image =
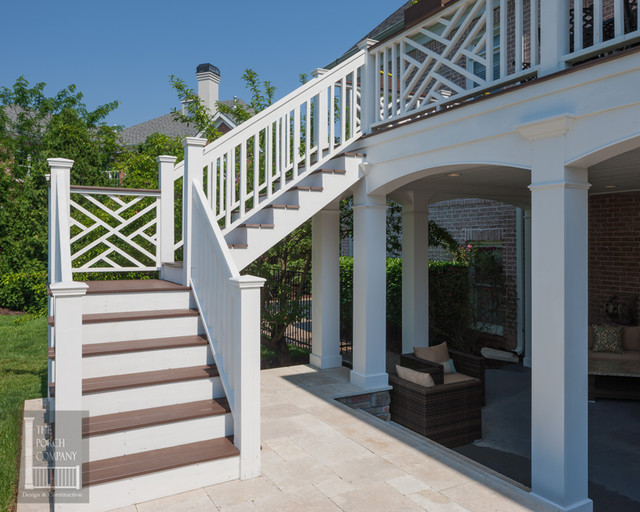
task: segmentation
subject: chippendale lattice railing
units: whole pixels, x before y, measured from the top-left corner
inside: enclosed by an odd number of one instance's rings
[[[158,245],[158,216],[160,201],[160,190],[143,190],[71,186],[70,215],[71,243],[71,257],[73,272],[130,271],[154,271],[160,268]]]
[[[374,115],[373,127],[402,116],[423,111],[431,111],[500,84],[517,81],[535,74],[539,61],[539,0],[461,0],[387,42],[371,49],[370,54],[374,60],[376,73],[381,78],[373,84],[375,91],[373,96],[379,104],[379,111]]]

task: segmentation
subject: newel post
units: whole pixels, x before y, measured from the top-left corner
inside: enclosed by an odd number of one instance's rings
[[[365,39],[358,44],[359,50],[367,50],[366,58],[361,86],[362,107],[361,116],[362,133],[365,134],[370,132],[372,124],[377,120],[375,116],[380,114],[379,105],[376,105],[376,95],[379,90],[379,72],[376,68],[375,63],[375,56],[370,53],[369,48],[375,45],[378,41],[371,39]]]
[[[250,276],[241,276],[230,280],[235,289],[235,296],[233,342],[235,349],[233,374],[234,404],[234,442],[240,453],[240,478],[244,480],[259,476],[261,468],[260,456],[260,291],[266,279]]]
[[[175,243],[174,230],[175,221],[174,216],[174,181],[173,176],[175,164],[177,158],[173,156],[162,155],[155,158],[158,164],[159,180],[159,185],[161,193],[158,215],[158,258],[161,265],[168,263],[174,263],[175,254],[174,247]]]
[[[192,188],[194,180],[203,183],[203,147],[208,143],[206,139],[191,137],[186,137],[182,142],[184,149],[184,167],[183,190],[183,272],[184,286],[190,286],[191,270],[192,216],[193,190]]]
[[[50,169],[49,186],[49,222],[48,226],[49,230],[49,267],[48,278],[50,285],[61,280],[62,266],[66,263],[61,261],[61,250],[58,232],[60,225],[59,216],[64,215],[68,220],[70,213],[70,171],[74,163],[73,160],[58,158],[51,158],[47,160]],[[64,213],[59,211],[60,207],[58,203],[58,188],[62,188],[63,194],[66,199],[66,205]],[[68,261],[69,267],[72,262]]]

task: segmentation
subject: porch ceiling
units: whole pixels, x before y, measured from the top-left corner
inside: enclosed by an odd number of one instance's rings
[[[399,188],[390,194],[390,198],[402,203],[409,193],[419,200],[431,203],[456,198],[483,198],[513,204],[520,207],[528,208],[530,203],[530,194],[528,188],[530,184],[530,171],[509,167],[485,166],[474,166],[458,170],[450,168],[443,172],[418,179]]]
[[[589,168],[589,182],[591,185],[590,194],[608,193],[635,190],[640,190],[640,148],[636,148],[606,160]]]
[[[530,171],[511,167],[483,166],[466,166],[462,169],[447,168],[435,174],[423,177],[400,187],[388,195],[398,202],[403,203],[409,195],[429,203],[458,198],[483,198],[511,204],[524,208],[530,208],[530,193],[528,187],[531,182]],[[640,147],[608,159],[589,168],[590,195],[640,190]]]

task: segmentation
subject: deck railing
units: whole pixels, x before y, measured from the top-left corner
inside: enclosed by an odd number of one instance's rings
[[[318,70],[315,78],[227,134],[208,145],[203,152],[203,164],[206,168],[205,180],[208,200],[216,220],[222,223],[223,232],[243,222],[249,214],[257,211],[295,185],[304,177],[341,152],[362,134],[360,86],[365,62],[365,51],[360,52],[330,71]]]
[[[460,0],[394,38],[370,49],[370,54],[375,71],[373,83],[365,84],[374,88],[372,96],[373,104],[366,106],[374,109],[373,127],[407,115],[438,110],[444,105],[453,103],[506,83],[518,81],[535,74],[539,63],[539,0]]]
[[[565,61],[574,61],[596,55],[614,48],[640,41],[640,9],[638,9],[638,0],[570,0],[569,4],[570,28],[570,51],[565,57]]]

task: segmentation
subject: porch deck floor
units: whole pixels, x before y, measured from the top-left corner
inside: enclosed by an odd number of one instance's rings
[[[341,511],[350,512],[367,511],[493,512],[544,511],[550,510],[522,489],[454,452],[446,449],[393,423],[387,423],[361,411],[348,408],[331,398],[359,391],[349,383],[349,371],[345,368],[318,371],[308,365],[262,371],[262,476],[253,480],[229,482],[125,508],[119,512],[174,511],[230,512],[253,511]]]

